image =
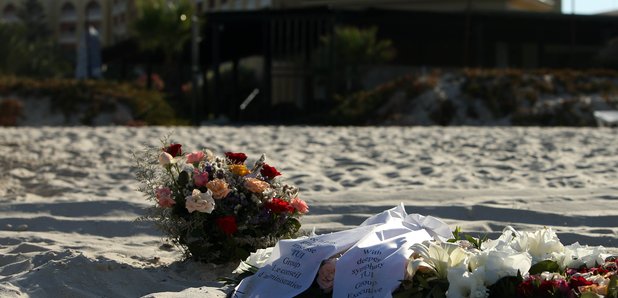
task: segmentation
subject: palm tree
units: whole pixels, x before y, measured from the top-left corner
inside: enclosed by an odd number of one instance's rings
[[[376,27],[365,29],[349,26],[336,26],[333,33],[334,34],[321,37],[321,45],[317,50],[315,57],[317,61],[315,65],[319,74],[324,75],[326,79],[334,83],[334,93],[342,95],[349,94],[362,88],[362,80],[366,71],[366,66],[387,62],[392,60],[396,56],[396,51],[391,40],[387,39],[378,39]]]
[[[193,14],[193,8],[191,4],[188,0],[140,0],[137,2],[138,12],[138,16],[132,26],[139,44],[141,50],[152,54],[157,51],[163,53],[165,69],[167,73],[164,77],[173,78],[178,76],[172,74],[174,67],[173,63],[176,55],[181,52],[186,42],[191,36],[191,17]],[[147,83],[149,89],[152,85],[151,78],[151,62],[147,67]]]

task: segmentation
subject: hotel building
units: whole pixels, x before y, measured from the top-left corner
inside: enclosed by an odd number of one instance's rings
[[[78,44],[79,38],[85,33],[85,29],[91,26],[98,30],[101,41],[104,46],[111,45],[119,41],[126,39],[129,35],[129,26],[132,19],[135,15],[135,0],[42,0],[38,2],[43,6],[45,18],[51,31],[58,40],[61,45],[69,48],[73,48]],[[23,5],[26,0],[0,0],[0,22],[8,23],[19,22],[18,11]]]
[[[548,12],[560,12],[560,0],[441,0],[429,1],[407,0],[385,0],[381,1],[367,0],[193,0],[198,12],[233,11],[246,10],[304,8],[322,6],[338,9],[361,9],[371,7],[399,10],[459,11],[467,9],[480,10],[494,10],[499,11],[512,10]],[[60,44],[69,48],[75,47],[86,28],[92,26],[98,30],[103,46],[109,46],[128,38],[130,33],[129,27],[136,14],[135,0],[40,0],[50,30],[57,38]],[[10,23],[19,21],[18,11],[26,0],[0,0],[0,22]]]

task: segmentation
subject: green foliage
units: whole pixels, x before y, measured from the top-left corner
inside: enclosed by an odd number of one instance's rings
[[[461,231],[461,227],[457,226],[456,227],[452,233],[453,234],[453,238],[447,240],[447,242],[452,243],[463,239],[462,237],[463,233]]]
[[[543,69],[531,71],[526,71],[514,69],[467,69],[463,71],[464,81],[461,86],[462,94],[471,98],[480,99],[496,117],[503,117],[511,115],[512,124],[519,125],[579,126],[595,126],[595,122],[590,104],[580,101],[580,95],[598,94],[605,98],[608,105],[618,109],[618,102],[614,99],[618,93],[618,72],[611,70],[555,70]],[[538,102],[543,96],[556,97],[564,94],[565,96],[559,104],[552,105]]]
[[[190,38],[191,20],[193,13],[193,9],[191,3],[187,0],[172,1],[164,0],[139,0],[137,3],[138,15],[132,26],[142,50],[151,51],[159,50],[163,51],[167,59],[171,59],[172,55],[181,51],[186,41]]]
[[[480,250],[482,247],[482,243],[488,240],[488,236],[486,234],[482,237],[476,238],[471,235],[462,233],[460,227],[456,227],[454,231],[453,232],[453,238],[447,240],[447,242],[451,243],[455,243],[457,241],[466,240],[472,244],[473,244],[475,248]]]
[[[379,40],[377,36],[377,28],[362,29],[354,27],[342,26],[334,28],[334,34],[321,37],[321,47],[316,51],[315,58],[316,71],[321,77],[324,83],[332,80],[335,93],[341,95],[360,90],[362,87],[361,81],[365,73],[363,66],[391,61],[395,56],[395,50],[391,40]]]
[[[53,37],[47,28],[46,18],[43,8],[39,0],[26,0],[17,12],[20,22],[13,24],[0,24],[0,59],[0,75],[5,74],[10,74],[22,76],[41,77],[60,77],[65,76],[72,71],[70,63],[62,54],[61,50]]]
[[[18,9],[17,14],[24,28],[26,41],[33,42],[51,38],[46,22],[46,17],[44,13],[44,9],[40,1],[36,0],[26,0],[20,8]]]
[[[378,122],[382,116],[377,113],[380,107],[394,95],[396,91],[406,90],[406,98],[414,98],[432,86],[432,82],[426,81],[413,76],[406,76],[381,85],[372,90],[364,91],[360,91],[347,96],[336,96],[335,99],[337,105],[332,112],[333,121],[338,122],[338,124],[368,124]]]
[[[86,117],[80,120],[84,124],[90,124],[89,121],[101,112],[114,106],[115,102],[125,104],[133,111],[133,118],[146,124],[155,125],[183,124],[175,116],[174,111],[165,101],[162,94],[158,92],[137,88],[127,84],[123,84],[106,81],[90,81],[66,79],[46,79],[42,80],[9,76],[0,76],[0,96],[31,97],[50,98],[52,102],[52,108],[64,114],[66,118],[77,113],[79,108],[86,108]]]
[[[432,276],[426,276],[421,273],[415,275],[412,280],[403,280],[400,288],[393,293],[393,298],[444,298],[449,286],[448,280],[444,279],[438,279]]]
[[[28,27],[21,24],[4,24],[0,23],[0,62],[0,75],[6,75],[11,74],[21,76],[42,77],[60,77],[65,76],[71,72],[71,68],[70,64],[62,55],[59,46],[50,38],[37,38],[30,41],[29,32]]]
[[[551,272],[560,273],[560,267],[558,263],[554,261],[550,260],[545,260],[535,264],[530,268],[529,272],[531,275],[536,274],[540,274],[544,272]]]
[[[524,280],[519,270],[517,276],[506,276],[500,279],[492,285],[488,287],[489,291],[489,297],[504,298],[513,298],[517,297],[517,286]]]
[[[377,40],[377,27],[372,27],[368,29],[362,29],[354,27],[343,26],[334,28],[334,38],[326,37],[322,37],[321,41],[324,46],[328,48],[332,47],[335,52],[337,62],[344,66],[357,67],[364,64],[380,63],[389,61],[393,59],[395,55],[395,51],[391,40]]]

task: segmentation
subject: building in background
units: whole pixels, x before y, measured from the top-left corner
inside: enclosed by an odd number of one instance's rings
[[[469,9],[475,10],[549,12],[561,13],[561,0],[435,0],[431,1],[421,0],[383,0],[379,1],[371,0],[197,0],[198,6],[198,10],[202,12],[250,10],[263,8],[280,9],[290,9],[320,7],[326,7],[334,9],[359,9],[374,8],[394,10],[441,11],[461,11]]]
[[[237,11],[268,9],[295,9],[317,7],[328,7],[334,9],[356,9],[375,8],[395,10],[450,11],[474,10],[513,11],[560,12],[561,0],[440,0],[430,1],[408,0],[385,0],[381,1],[367,0],[193,0],[198,12]],[[100,34],[102,46],[109,46],[127,39],[130,33],[129,26],[136,14],[136,0],[41,0],[50,30],[58,39],[61,44],[69,48],[75,48],[81,36],[85,33],[85,29],[92,25]],[[17,12],[26,0],[0,0],[0,22],[11,23],[19,21]]]
[[[132,18],[135,14],[135,0],[40,0],[50,30],[58,40],[61,45],[67,48],[75,49],[80,39],[85,33],[87,28],[94,27],[98,32],[103,46],[112,45],[129,37],[129,28]],[[26,0],[0,0],[0,22],[10,23],[19,22],[18,11]]]

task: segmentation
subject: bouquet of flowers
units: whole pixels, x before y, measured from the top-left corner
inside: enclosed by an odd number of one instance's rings
[[[569,298],[576,297],[618,297],[618,260],[602,247],[594,247],[582,246],[577,243],[565,247],[549,227],[533,232],[519,232],[508,226],[497,240],[478,239],[468,236],[462,240],[458,229],[454,232],[455,237],[446,243],[428,242],[420,243],[413,246],[413,253],[409,260],[406,275],[397,297],[437,297],[443,295],[447,297],[516,297],[520,298],[535,297]],[[441,293],[436,296],[431,293]]]
[[[602,247],[591,247],[574,244],[567,246],[562,245],[552,229],[546,228],[533,232],[519,232],[508,226],[497,240],[481,239],[462,234],[459,229],[455,230],[453,238],[445,242],[437,241],[427,241],[413,245],[411,249],[412,253],[405,266],[405,277],[400,286],[392,295],[397,298],[447,297],[460,298],[468,297],[523,298],[550,297],[554,298],[595,297],[618,297],[618,258],[610,254]],[[298,297],[331,297],[334,284],[336,285],[335,274],[340,255],[336,255],[322,262],[312,286]],[[241,279],[253,274],[264,265],[273,252],[271,247],[252,254],[234,271]]]
[[[307,204],[299,198],[298,188],[281,182],[278,178],[281,174],[276,168],[266,164],[264,154],[249,169],[246,164],[247,156],[243,153],[226,152],[224,156],[216,156],[209,150],[197,151],[186,154],[182,152],[182,145],[164,141],[164,148],[148,148],[135,157],[137,165],[137,178],[141,183],[140,189],[154,205],[142,219],[154,221],[173,243],[182,248],[187,256],[200,261],[218,263],[242,260],[258,249],[273,246],[279,239],[296,237],[301,225],[298,218],[309,210]]]

